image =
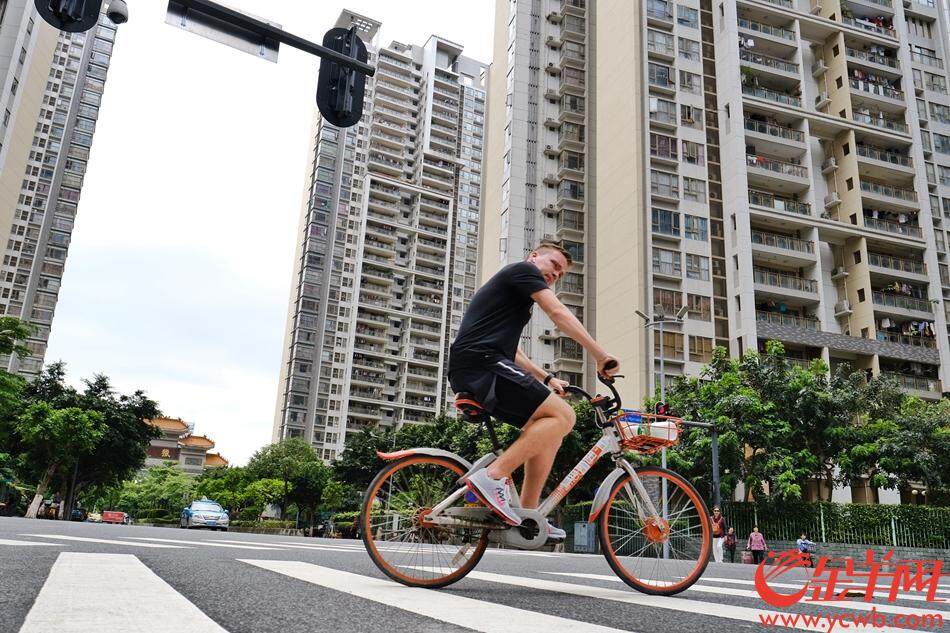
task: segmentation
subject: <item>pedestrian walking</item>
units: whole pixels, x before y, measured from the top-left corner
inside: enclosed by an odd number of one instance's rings
[[[763,535],[759,530],[757,524],[749,536],[747,544],[747,549],[751,550],[753,557],[753,563],[758,564],[764,560],[764,557],[767,546]]]
[[[730,559],[730,563],[734,563],[737,539],[735,533],[734,527],[729,527],[726,535],[724,539],[723,547],[728,553]]]
[[[715,562],[719,563],[723,562],[723,543],[726,532],[726,523],[719,507],[714,507],[712,516],[710,518],[712,526],[713,548],[713,553]]]

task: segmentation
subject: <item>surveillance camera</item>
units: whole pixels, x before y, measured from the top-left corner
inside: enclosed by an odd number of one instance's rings
[[[128,20],[128,9],[125,0],[110,0],[107,11],[107,16],[113,23],[117,25],[126,23]]]

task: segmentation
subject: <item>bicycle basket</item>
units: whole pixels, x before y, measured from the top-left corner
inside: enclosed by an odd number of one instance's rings
[[[666,447],[673,446],[679,442],[682,419],[674,417],[649,414],[634,410],[624,409],[610,421],[614,423],[620,437],[621,446],[625,449],[631,450],[646,454],[652,454]]]

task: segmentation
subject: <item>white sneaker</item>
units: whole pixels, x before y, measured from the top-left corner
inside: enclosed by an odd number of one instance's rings
[[[522,519],[514,511],[510,504],[510,494],[507,482],[507,478],[495,479],[488,475],[486,468],[482,468],[466,478],[465,482],[467,486],[479,499],[483,503],[496,513],[499,517],[507,523],[514,526],[521,525]]]
[[[564,530],[557,527],[546,521],[547,525],[547,543],[560,543],[566,541],[566,533]]]

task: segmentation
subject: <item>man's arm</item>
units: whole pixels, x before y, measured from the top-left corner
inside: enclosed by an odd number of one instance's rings
[[[571,311],[558,300],[554,292],[549,288],[532,293],[531,297],[551,319],[560,330],[582,345],[594,358],[599,368],[603,360],[609,356],[605,349],[596,341],[591,336],[583,325]]]
[[[518,366],[527,371],[537,378],[538,380],[543,382],[548,373],[528,358],[519,347],[516,352],[515,362]]]

